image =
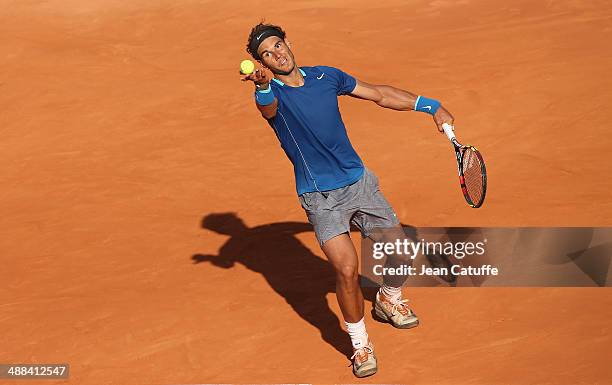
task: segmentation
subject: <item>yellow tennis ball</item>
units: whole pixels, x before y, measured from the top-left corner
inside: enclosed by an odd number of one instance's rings
[[[250,60],[246,59],[248,60],[243,60],[240,64],[240,70],[242,74],[248,75],[252,73],[254,71],[255,67],[254,63]]]

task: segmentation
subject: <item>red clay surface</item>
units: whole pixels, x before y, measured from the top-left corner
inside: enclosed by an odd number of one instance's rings
[[[423,322],[419,328],[403,332],[365,318],[381,364],[378,375],[361,381],[353,377],[344,354],[349,342],[341,330],[331,273],[295,196],[291,167],[272,132],[253,107],[251,86],[239,83],[237,69],[250,27],[263,16],[286,27],[299,65],[333,64],[367,82],[389,84],[440,99],[456,117],[457,136],[480,147],[488,164],[490,189],[483,209],[468,209],[459,191],[451,146],[426,115],[385,110],[365,101],[342,97],[341,107],[352,141],[367,165],[379,175],[383,190],[404,223],[412,225],[612,226],[610,163],[612,79],[612,4],[608,1],[375,1],[257,2],[53,0],[55,1],[0,1],[0,185],[0,362],[70,362],[72,384],[147,384],[241,382],[357,382],[432,384],[610,383],[612,292],[606,288],[558,289],[415,288],[405,292]]]

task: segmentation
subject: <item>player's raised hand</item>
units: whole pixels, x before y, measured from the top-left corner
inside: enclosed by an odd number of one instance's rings
[[[266,84],[270,82],[270,78],[269,78],[267,73],[264,69],[263,67],[259,67],[249,74],[244,74],[241,72],[242,76],[240,81],[252,81],[257,85],[262,85]]]

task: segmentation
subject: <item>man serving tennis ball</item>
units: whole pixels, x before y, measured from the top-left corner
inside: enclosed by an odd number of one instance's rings
[[[279,26],[260,23],[252,29],[248,39],[247,52],[274,75],[270,80],[262,66],[253,71],[248,64],[244,66],[241,81],[252,81],[255,85],[256,106],[275,132],[285,153],[294,166],[297,194],[323,251],[335,269],[337,298],[353,348],[353,373],[358,377],[372,376],[378,369],[373,345],[369,340],[364,321],[364,301],[358,279],[358,256],[349,235],[350,223],[358,227],[364,237],[372,236],[373,230],[388,229],[390,234],[403,234],[397,216],[379,189],[378,180],[374,173],[366,168],[350,143],[338,106],[338,96],[345,95],[372,101],[382,107],[402,111],[420,111],[431,115],[440,133],[444,123],[453,125],[453,117],[438,101],[390,86],[365,83],[336,68],[325,66],[298,67],[285,33]],[[390,285],[385,282],[376,295],[374,310],[376,316],[398,328],[410,328],[418,325],[418,319],[402,299],[401,284]]]

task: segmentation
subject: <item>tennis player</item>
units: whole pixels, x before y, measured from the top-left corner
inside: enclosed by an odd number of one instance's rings
[[[358,256],[349,234],[351,222],[357,227],[365,238],[371,235],[375,229],[388,229],[391,235],[403,234],[396,214],[380,190],[377,176],[366,167],[350,143],[338,106],[338,96],[346,95],[375,102],[379,106],[400,111],[419,111],[431,115],[440,133],[444,122],[453,125],[453,117],[438,101],[387,85],[368,84],[336,68],[325,66],[299,67],[291,50],[291,44],[280,26],[260,23],[251,30],[247,45],[247,52],[262,65],[241,80],[255,83],[255,105],[272,128],[288,158],[293,163],[298,197],[323,251],[335,269],[337,298],[353,348],[353,373],[360,378],[377,373],[377,363],[373,345],[369,339],[364,320],[364,299],[358,279]],[[401,284],[391,285],[383,283],[376,296],[374,311],[376,316],[398,328],[409,328],[418,325],[418,318],[402,298]],[[269,77],[263,67],[269,69],[274,77]]]

